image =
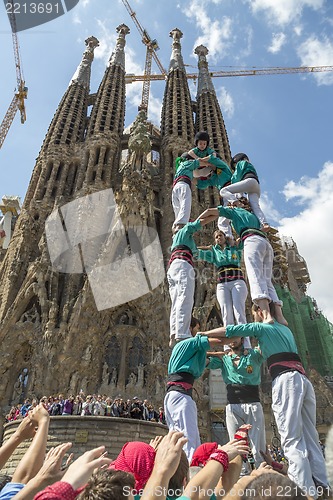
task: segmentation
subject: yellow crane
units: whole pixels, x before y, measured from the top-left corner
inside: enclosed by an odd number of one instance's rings
[[[28,88],[26,87],[21,64],[19,46],[17,34],[16,21],[14,11],[14,0],[10,0],[12,7],[11,9],[7,9],[12,31],[12,37],[16,70],[17,87],[16,92],[2,121],[0,127],[0,148],[1,148],[18,109],[20,111],[21,119],[21,123],[24,124],[26,120],[26,114],[24,101],[27,97]]]
[[[211,77],[223,77],[246,76],[251,76],[270,75],[277,74],[300,73],[333,72],[333,66],[302,66],[300,67],[280,67],[256,68],[244,69],[225,71],[217,71],[209,72]],[[125,74],[125,83],[132,83],[138,81],[143,81],[146,79],[146,75]],[[166,74],[150,74],[150,80],[163,80],[166,78]],[[187,73],[187,78],[194,80],[198,79],[198,73]]]
[[[158,44],[156,39],[152,39],[147,32],[141,25],[136,16],[136,13],[132,9],[130,5],[127,0],[121,0],[129,13],[142,37],[142,41],[146,46],[146,56],[144,74],[141,80],[143,82],[143,86],[141,103],[138,110],[144,110],[147,115],[149,98],[150,88],[150,82],[152,78],[151,72],[152,60],[153,57],[161,72],[164,77],[166,76],[166,72],[156,53],[159,48]]]

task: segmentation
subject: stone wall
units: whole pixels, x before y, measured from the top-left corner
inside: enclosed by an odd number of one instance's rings
[[[166,426],[159,423],[140,421],[133,419],[109,417],[80,416],[76,417],[55,416],[51,418],[47,446],[47,450],[51,447],[66,442],[72,442],[73,445],[71,450],[74,454],[74,459],[86,451],[105,444],[109,458],[115,458],[118,454],[124,444],[128,441],[143,441],[148,443],[154,437],[160,435],[165,435],[168,431]],[[26,452],[30,444],[30,441],[24,441],[16,450],[6,465],[1,471],[2,473],[12,475],[21,459]],[[14,432],[19,424],[18,420],[7,424],[4,427],[3,444]]]

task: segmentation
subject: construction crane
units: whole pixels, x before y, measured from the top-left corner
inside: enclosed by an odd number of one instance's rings
[[[164,77],[166,76],[166,71],[160,61],[156,53],[159,48],[158,44],[156,39],[152,39],[147,32],[141,25],[127,0],[121,0],[125,6],[142,37],[142,41],[146,46],[146,56],[144,73],[143,77],[141,81],[143,81],[143,86],[141,103],[138,109],[140,110],[144,110],[147,115],[148,110],[148,106],[150,89],[151,73],[152,59],[153,57],[161,72]]]
[[[16,69],[17,89],[2,122],[0,126],[0,148],[1,148],[18,109],[20,111],[21,119],[21,123],[24,124],[26,120],[26,114],[24,101],[27,97],[28,88],[26,87],[21,64],[19,46],[17,35],[16,30],[17,32],[16,21],[14,11],[14,0],[10,0],[9,2],[13,8],[7,10],[8,16],[10,21],[12,32],[12,37]]]
[[[333,71],[333,66],[304,66],[300,67],[274,67],[255,69],[234,70],[228,71],[219,71],[209,72],[211,77],[223,77],[246,76],[272,75],[275,74],[302,73],[330,72]],[[146,75],[125,74],[125,83],[132,83],[138,81],[145,81]],[[162,80],[166,79],[166,74],[150,74],[150,80]],[[198,73],[187,73],[187,79],[198,80]]]

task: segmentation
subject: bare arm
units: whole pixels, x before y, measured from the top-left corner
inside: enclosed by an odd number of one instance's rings
[[[60,480],[65,472],[61,470],[62,463],[65,453],[69,450],[72,445],[71,443],[64,443],[49,451],[43,465],[39,471],[14,498],[17,500],[32,500],[37,493],[46,487]]]
[[[215,489],[221,476],[224,472],[224,467],[219,461],[213,460],[209,460],[203,469],[195,475],[193,479],[188,484],[183,494],[183,496],[190,498],[192,500],[202,500],[210,498],[212,489]],[[233,440],[223,446],[219,446],[218,448],[228,454],[229,461],[233,460],[236,456],[249,452],[249,448],[244,441]]]
[[[30,446],[20,462],[13,475],[12,482],[21,483],[25,484],[37,474],[41,467],[44,461],[47,441],[50,417],[47,410],[41,403],[28,414],[31,420],[38,428],[35,436]]]
[[[22,420],[20,424],[12,435],[4,444],[0,449],[0,469],[2,469],[8,460],[19,444],[23,442],[24,440],[33,438],[35,434],[35,426],[28,416]]]
[[[141,498],[143,500],[154,500],[158,498],[162,500],[166,498],[169,482],[176,471],[179,464],[183,446],[187,441],[182,432],[170,431],[161,441],[157,449],[153,471],[143,491]]]

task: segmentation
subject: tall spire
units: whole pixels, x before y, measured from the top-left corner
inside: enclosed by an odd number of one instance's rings
[[[207,131],[210,137],[210,144],[221,157],[229,164],[231,157],[229,141],[223,117],[210,74],[206,57],[209,51],[205,46],[201,45],[196,47],[194,51],[198,58],[198,66],[199,72],[197,96],[197,107],[195,127],[196,131],[204,130]]]
[[[178,69],[185,72],[185,69],[183,60],[181,52],[181,47],[180,40],[183,36],[183,35],[182,31],[177,28],[176,28],[172,30],[171,29],[169,36],[173,38],[171,59],[169,67],[169,73],[173,70]]]
[[[73,76],[72,81],[71,79],[71,84],[75,83],[79,83],[85,87],[89,90],[90,84],[91,68],[92,62],[94,58],[94,49],[99,46],[99,42],[97,38],[93,36],[89,36],[85,41],[87,47],[82,56],[82,60]]]
[[[126,43],[125,36],[131,32],[128,26],[124,24],[120,24],[116,29],[119,34],[116,44],[115,49],[111,55],[109,61],[110,65],[117,65],[121,67],[125,72],[125,57],[124,48]]]
[[[205,46],[201,45],[197,46],[194,52],[198,57],[198,65],[199,73],[197,87],[197,100],[201,93],[205,91],[214,92],[214,88],[211,77],[209,73],[208,64],[206,57],[209,51]]]
[[[103,189],[111,186],[112,181],[116,176],[119,164],[121,149],[121,137],[123,133],[125,116],[125,37],[131,31],[125,24],[121,24],[116,29],[118,36],[115,48],[111,56],[102,81],[97,92],[96,97],[91,113],[86,138],[86,144],[87,148],[84,163],[84,171],[82,179],[79,179],[79,185],[82,181],[84,187],[93,185],[97,188]]]

